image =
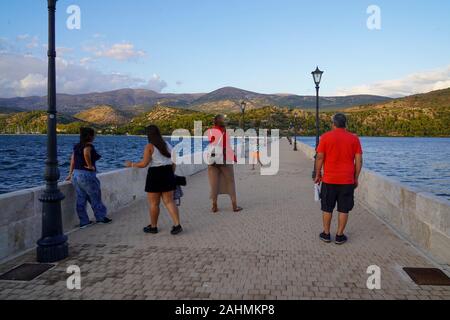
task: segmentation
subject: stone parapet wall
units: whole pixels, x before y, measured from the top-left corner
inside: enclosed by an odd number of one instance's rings
[[[384,221],[417,246],[433,256],[439,263],[446,264],[450,264],[450,201],[445,200],[428,193],[413,188],[364,168],[360,178],[360,185],[356,193],[356,198],[373,213]],[[298,143],[298,148],[306,154],[309,158],[314,159],[315,153],[315,149],[303,143]]]

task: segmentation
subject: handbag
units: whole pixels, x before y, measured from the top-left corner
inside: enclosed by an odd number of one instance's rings
[[[177,185],[176,190],[174,192],[174,200],[176,204],[178,207],[181,206],[181,199],[184,195],[183,191],[181,187],[182,186]]]
[[[176,186],[185,186],[187,185],[187,181],[186,177],[178,176],[176,174],[175,179]]]

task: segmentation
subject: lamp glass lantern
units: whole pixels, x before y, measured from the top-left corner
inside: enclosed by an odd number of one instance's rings
[[[244,101],[242,101],[240,105],[241,111],[243,113],[245,112],[247,103]]]
[[[319,86],[322,78],[322,76],[324,72],[322,71],[317,67],[315,71],[312,72],[313,78],[316,85],[317,86]]]

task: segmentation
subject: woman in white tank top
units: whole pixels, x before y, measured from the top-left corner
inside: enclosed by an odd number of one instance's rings
[[[160,152],[158,148],[154,147],[153,153],[151,158],[150,167],[159,167],[171,165],[173,164],[172,157],[169,158],[165,156]],[[171,145],[167,142],[164,143],[166,143],[167,151],[172,154],[172,149]]]
[[[144,151],[143,161],[136,163],[127,161],[125,166],[133,168],[144,168],[149,167],[146,182],[145,190],[148,195],[148,199],[150,207],[150,216],[151,224],[144,228],[144,232],[154,234],[158,233],[158,221],[160,210],[159,206],[162,199],[173,221],[174,225],[170,234],[176,235],[183,231],[180,222],[179,212],[174,200],[174,192],[176,188],[175,169],[175,165],[172,160],[172,148],[163,138],[158,127],[154,126],[150,126],[146,128],[149,142]]]

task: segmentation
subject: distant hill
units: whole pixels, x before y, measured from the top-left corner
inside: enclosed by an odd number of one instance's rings
[[[0,108],[0,115],[12,114],[13,113],[23,112],[25,110],[18,108],[1,107]]]
[[[366,106],[349,108],[343,111],[352,119],[351,127],[363,135],[416,136],[450,136],[450,88],[407,97],[383,103]]]
[[[206,94],[172,94],[158,93],[150,90],[138,89],[124,89],[107,92],[82,94],[78,95],[58,94],[57,99],[58,111],[73,115],[98,105],[106,105],[111,106],[118,110],[134,114],[149,111],[152,106],[159,105],[209,112],[238,112],[240,100],[247,100],[249,109],[261,108],[267,106],[275,106],[308,109],[315,108],[315,97],[284,94],[262,94],[231,87],[226,87]],[[377,103],[391,100],[390,98],[370,95],[359,95],[344,97],[321,97],[321,107],[325,109],[336,109],[371,103]],[[0,107],[32,111],[47,110],[47,97],[26,97],[24,98],[0,98]]]
[[[450,88],[446,88],[448,89],[439,90],[421,94],[413,95],[407,97],[395,99],[382,103],[372,103],[361,106],[348,107],[348,108],[343,109],[347,112],[352,112],[364,110],[377,109],[393,109],[416,108],[431,108],[433,109],[446,108],[450,107]]]
[[[148,125],[153,123],[157,121],[171,121],[175,120],[181,116],[186,115],[201,114],[198,112],[185,109],[172,108],[168,107],[159,106],[152,108],[152,110],[146,113],[140,115],[132,119],[130,122],[131,123],[142,125]]]
[[[75,95],[61,94],[57,94],[57,103],[58,111],[70,114],[75,114],[92,107],[100,105],[106,105],[113,106],[119,110],[132,111],[134,106],[151,107],[159,103],[168,102],[174,106],[184,107],[200,96],[199,94],[161,94],[150,90],[136,89],[122,89],[113,91],[98,93],[92,93]],[[0,98],[0,107],[17,108],[29,111],[46,110],[47,106],[47,97],[34,97]]]
[[[281,130],[282,134],[292,134],[291,125],[297,123],[298,133],[302,135],[315,135],[315,112],[310,109],[301,109],[289,107],[278,107],[274,106],[258,107],[256,101],[262,101],[263,97],[259,94],[234,88],[225,88],[195,99],[204,107],[206,111],[163,106],[143,107],[144,112],[131,114],[108,105],[102,105],[90,108],[75,115],[58,113],[58,132],[63,133],[77,133],[80,126],[92,126],[102,133],[125,134],[144,134],[146,126],[153,124],[159,126],[163,134],[170,134],[177,129],[187,129],[192,132],[195,121],[202,121],[204,129],[212,124],[213,116],[224,107],[231,108],[235,100],[239,101],[244,95],[249,103],[249,109],[246,113],[246,127],[261,128],[276,128]],[[361,136],[427,136],[431,137],[444,136],[450,137],[450,88],[443,90],[371,104],[361,105],[340,109],[349,117],[349,129]],[[25,112],[0,114],[0,133],[45,133],[47,116],[44,111]],[[331,119],[336,110],[332,108],[321,108],[320,120],[321,124],[321,132],[329,130],[331,126]],[[228,121],[231,128],[240,127],[241,115],[237,112],[228,112]],[[343,96],[342,102],[352,98]],[[282,98],[289,98],[285,95],[278,95]],[[229,100],[223,99],[225,97],[233,97]],[[208,102],[217,99],[216,103]]]
[[[213,118],[212,114],[185,109],[157,106],[150,111],[142,114],[134,118],[125,126],[118,129],[117,133],[122,134],[145,134],[145,128],[149,125],[156,125],[159,127],[163,134],[170,134],[177,129],[186,129],[192,132],[194,125],[194,121],[201,121],[205,124],[210,125]]]
[[[74,116],[74,118],[87,122],[98,125],[103,126],[113,125],[114,126],[123,125],[127,123],[132,117],[126,115],[125,113],[107,105],[101,105],[103,106],[98,106],[90,108],[86,110],[82,111]]]
[[[424,94],[416,95],[383,103],[366,106],[347,108],[341,110],[348,116],[349,124],[349,130],[361,136],[371,136],[412,137],[416,136],[425,137],[450,137],[450,88]],[[247,127],[279,128],[283,134],[294,134],[289,125],[297,123],[298,134],[308,136],[315,135],[315,113],[311,111],[286,108],[268,107],[249,111],[246,115]],[[336,111],[325,111],[320,113],[320,121],[321,133],[331,129],[331,120]],[[229,117],[231,126],[239,126],[240,116],[232,113]]]
[[[342,112],[346,113],[349,119],[349,130],[363,136],[428,136],[432,137],[443,136],[450,137],[450,87],[449,89],[393,100],[388,102],[350,108],[343,108]],[[246,128],[279,128],[283,134],[293,133],[291,125],[297,124],[299,134],[308,136],[315,135],[315,113],[311,110],[306,110],[284,107],[265,107],[261,108],[253,108],[246,112]],[[170,108],[155,108],[154,110],[136,118],[132,121],[130,126],[126,128],[124,132],[143,132],[143,127],[152,123],[162,127],[167,135],[177,128],[185,128],[192,129],[194,120],[202,120],[205,126],[210,126],[214,113],[196,112],[189,110],[182,110]],[[321,108],[320,120],[321,132],[331,130],[331,117],[337,112]],[[239,127],[241,123],[241,115],[237,113],[228,113],[229,127]]]
[[[316,96],[302,96],[286,94],[261,94],[231,87],[225,87],[204,95],[198,99],[194,100],[191,107],[197,110],[209,112],[239,112],[239,103],[244,99],[247,103],[248,110],[262,108],[268,106],[273,106],[293,108],[297,108],[306,110],[311,109],[315,109],[316,105]],[[389,101],[391,98],[369,95],[353,95],[355,96],[332,97],[320,97],[320,105],[322,109],[330,109],[335,110],[351,106]]]
[[[47,113],[43,111],[33,111],[31,112],[23,112],[0,116],[0,133],[15,134],[46,133],[47,129]],[[88,125],[95,126],[79,120],[69,115],[59,113],[57,116],[58,126],[58,132],[63,133],[78,133],[80,127]]]

